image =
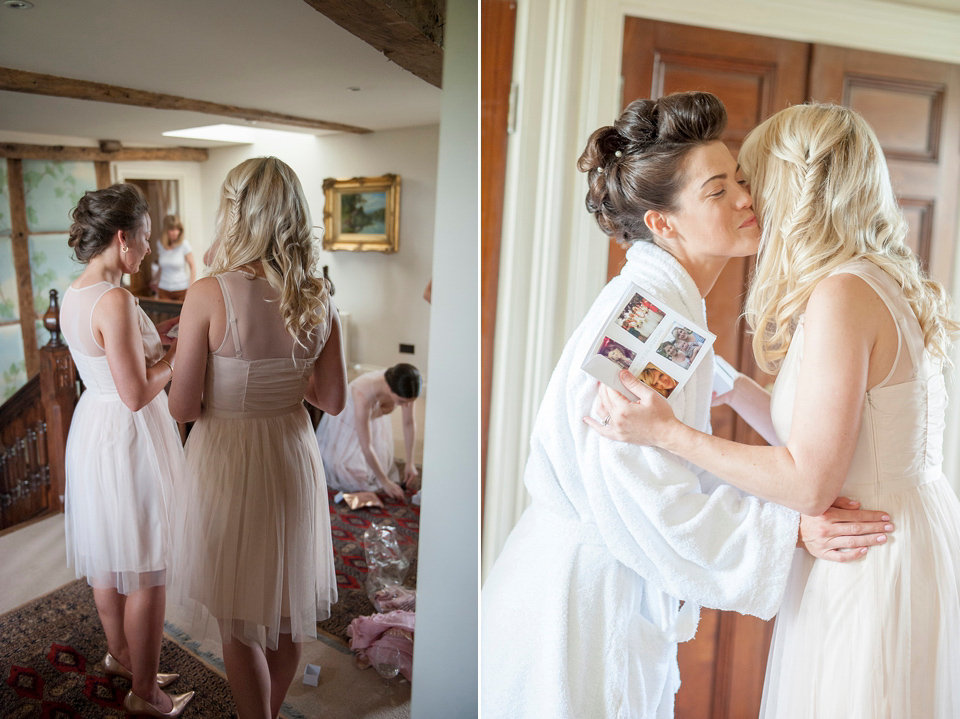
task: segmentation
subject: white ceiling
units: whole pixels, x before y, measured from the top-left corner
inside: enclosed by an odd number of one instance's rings
[[[16,10],[0,5],[0,66],[363,127],[374,130],[439,123],[441,91],[386,59],[381,53],[326,18],[302,0],[33,0],[33,9]],[[214,147],[222,143],[163,137],[160,132],[225,122],[243,124],[238,120],[211,115],[0,91],[0,134],[8,141],[16,141],[18,132],[62,137],[119,140],[128,145]],[[262,126],[304,132],[303,128]]]

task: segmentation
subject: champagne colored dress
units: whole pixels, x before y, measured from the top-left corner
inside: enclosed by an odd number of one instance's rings
[[[236,637],[244,643],[276,648],[279,633],[291,633],[295,642],[316,636],[316,622],[328,618],[337,594],[325,477],[311,423],[302,401],[316,359],[328,337],[331,325],[329,311],[322,329],[296,344],[283,326],[274,291],[266,280],[233,271],[217,276],[225,303],[227,327],[221,347],[208,357],[202,413],[192,429],[186,447],[190,483],[178,554],[186,584],[180,591],[219,620],[224,642]]]

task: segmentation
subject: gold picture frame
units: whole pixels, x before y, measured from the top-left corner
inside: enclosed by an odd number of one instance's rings
[[[401,179],[399,175],[388,174],[378,177],[357,177],[349,179],[326,178],[322,183],[325,197],[323,250],[372,251],[391,253],[398,252],[399,232],[399,206]]]

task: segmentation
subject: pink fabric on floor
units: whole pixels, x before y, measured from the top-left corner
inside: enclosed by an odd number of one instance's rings
[[[347,630],[347,635],[351,637],[350,646],[355,652],[358,667],[364,669],[376,663],[387,648],[396,648],[400,655],[400,672],[408,681],[412,681],[413,638],[415,626],[415,612],[398,610],[389,613],[358,617],[352,621]]]

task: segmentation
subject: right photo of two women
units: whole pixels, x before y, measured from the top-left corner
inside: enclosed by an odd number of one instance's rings
[[[958,0],[733,0],[720,4],[703,0],[481,0],[481,411],[480,716],[487,719],[957,719],[960,714],[960,403],[957,384],[960,276],[960,7]]]

